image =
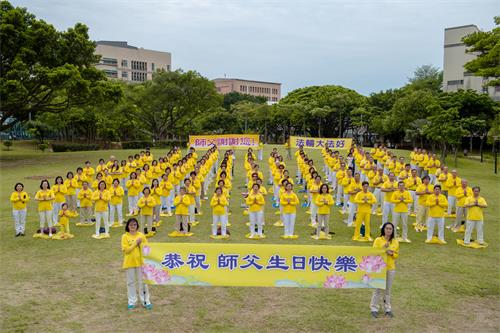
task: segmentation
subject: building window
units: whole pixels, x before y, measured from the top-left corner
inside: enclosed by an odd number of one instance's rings
[[[122,59],[121,62],[121,67],[127,68],[128,66],[128,60],[124,59]]]
[[[113,78],[117,78],[118,76],[118,71],[116,70],[111,70],[105,69],[103,70],[106,75],[107,76]]]
[[[147,62],[137,61],[132,60],[131,63],[131,67],[133,70],[146,71],[147,71]]]
[[[101,64],[113,66],[117,66],[117,59],[111,58],[102,58],[101,60]]]
[[[151,68],[154,73],[155,70],[155,64],[153,63],[151,63]]]
[[[132,72],[132,81],[139,82],[143,82],[147,80],[147,73],[143,72]]]
[[[447,81],[447,85],[463,85],[464,81],[465,80],[449,80],[451,81]]]
[[[122,71],[121,74],[122,78],[124,78],[128,79],[128,72]]]
[[[495,86],[495,92],[500,92],[500,86]]]
[[[170,71],[170,65],[167,65],[167,71]]]

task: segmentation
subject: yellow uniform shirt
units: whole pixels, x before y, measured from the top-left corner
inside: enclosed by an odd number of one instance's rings
[[[285,191],[284,193],[280,195],[280,204],[283,208],[283,213],[288,214],[296,214],[296,207],[300,202],[297,196],[294,192],[288,193]]]
[[[226,208],[224,207],[228,206],[228,201],[225,195],[221,194],[220,196],[214,195],[211,200],[210,205],[212,208],[213,215],[219,216],[226,215]]]
[[[399,213],[407,213],[408,211],[408,204],[412,203],[414,201],[413,200],[409,191],[405,190],[402,192],[398,190],[394,192],[393,193],[391,197],[391,202],[395,204],[394,208],[394,212]]]
[[[361,191],[362,191],[362,183],[361,181],[357,182],[356,181],[352,181],[350,185],[347,188],[346,192],[349,193],[349,201],[353,203],[354,203],[355,195]],[[350,193],[355,191],[357,191],[357,193],[355,194]]]
[[[76,179],[74,178],[70,179],[66,179],[64,182],[64,184],[67,190],[67,195],[74,195],[76,194],[76,190],[78,187],[78,183]]]
[[[175,212],[176,215],[189,215],[189,210],[188,208],[191,203],[191,200],[188,195],[177,195],[174,200]]]
[[[318,195],[315,200],[315,203],[318,207],[318,214],[326,215],[330,214],[330,208],[334,203],[333,199],[331,194],[318,194]]]
[[[433,185],[429,183],[429,184],[426,185],[422,183],[417,187],[416,192],[423,192],[427,190],[431,193],[429,194],[416,195],[418,196],[418,204],[425,207],[427,199],[433,192]]]
[[[371,211],[372,205],[376,203],[377,201],[375,197],[371,192],[367,191],[367,192],[362,191],[357,193],[354,199],[354,201],[357,205],[357,212],[360,213],[370,213]],[[366,203],[365,201],[366,198]]]
[[[54,185],[52,188],[52,192],[54,193],[55,197],[55,202],[60,203],[64,203],[65,201],[65,195],[67,194],[67,190],[66,186],[62,185]]]
[[[14,210],[21,210],[25,209],[28,201],[29,201],[29,197],[27,193],[28,192],[23,191],[19,192],[16,191],[11,194],[10,199],[11,202]]]
[[[415,191],[418,186],[423,183],[419,177],[412,177],[411,175],[403,181],[406,189],[409,190]]]
[[[38,210],[39,212],[44,211],[48,211],[52,210],[52,203],[55,198],[53,192],[49,189],[47,190],[40,190],[36,193],[35,198],[37,200],[42,200],[38,202]]]
[[[84,167],[83,170],[83,175],[88,178],[90,179],[95,173],[95,172],[94,168],[90,167]]]
[[[122,187],[120,186],[116,187],[111,187],[109,190],[111,197],[110,203],[114,205],[122,204],[123,202],[124,191]]]
[[[448,206],[448,202],[446,197],[442,194],[441,193],[438,197],[434,194],[432,194],[428,196],[426,204],[430,209],[429,210],[429,216],[433,218],[437,218],[444,217],[445,215],[445,210]],[[438,201],[436,204],[436,198]]]
[[[131,179],[126,182],[126,186],[128,190],[128,195],[131,196],[137,196],[141,190],[143,186],[141,184],[139,180],[135,179]]]
[[[138,201],[138,206],[140,209],[140,214],[144,216],[152,216],[153,214],[153,209],[156,205],[156,199],[151,195],[147,196],[145,196],[141,197]]]
[[[467,208],[467,220],[472,221],[483,221],[483,208],[481,207],[476,206],[472,206]],[[472,196],[468,197],[467,197],[465,201],[465,205],[468,205],[475,204],[476,199]],[[479,204],[483,206],[487,206],[486,200],[482,197],[480,195],[477,199],[478,203]]]
[[[456,189],[455,194],[457,201],[457,206],[460,207],[464,207],[465,201],[467,197],[473,196],[473,192],[471,187],[467,186],[464,190],[464,188],[460,186],[460,187]]]
[[[122,267],[123,269],[139,267],[143,266],[143,256],[141,251],[144,246],[148,244],[146,237],[141,232],[137,232],[133,235],[127,232],[128,233],[123,234],[121,240],[121,247],[124,254],[124,258]],[[137,241],[138,237],[142,239],[141,245],[137,247]]]
[[[448,190],[448,195],[451,196],[455,196],[455,192],[457,188],[461,186],[461,178],[457,177],[449,176],[446,182],[446,186]]]
[[[381,189],[387,189],[385,190],[392,189],[392,191],[387,192],[383,192],[384,194],[384,201],[389,202],[393,202],[391,201],[392,197],[392,194],[396,191],[398,186],[396,181],[391,182],[390,179],[382,184]]]
[[[104,191],[97,190],[92,193],[92,199],[95,203],[95,211],[98,212],[104,212],[108,211],[108,204],[111,198],[111,196],[108,190],[104,190]]]
[[[80,201],[80,206],[81,208],[90,207],[92,206],[92,190],[89,188],[86,189],[88,190],[81,189],[78,194],[78,198]]]
[[[65,226],[68,225],[69,222],[70,212],[69,210],[60,210],[58,214],[59,218],[59,223],[61,226]]]
[[[393,238],[390,242],[388,247],[386,249],[385,245],[387,242],[385,238],[386,237],[380,236],[382,237],[378,237],[374,240],[373,247],[375,248],[379,248],[387,250],[392,250],[394,254],[390,255],[387,255],[387,270],[395,270],[395,259],[397,259],[399,255],[399,242],[395,239]]]
[[[260,192],[256,194],[252,191],[248,195],[246,199],[246,203],[249,207],[249,211],[252,212],[257,212],[262,210],[264,205],[265,205],[265,201],[264,197]]]

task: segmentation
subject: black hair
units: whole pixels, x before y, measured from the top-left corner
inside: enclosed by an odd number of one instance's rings
[[[423,177],[422,180],[422,181],[426,179],[430,180],[430,177],[427,175]]]
[[[476,189],[480,191],[480,187],[479,186],[475,186],[471,189],[474,191]],[[21,183],[21,185],[22,185],[22,184]]]
[[[149,192],[151,195],[151,191],[150,187],[147,186],[143,188],[142,193],[145,194],[145,191],[146,189],[150,191]]]
[[[363,181],[362,184],[362,186],[367,185],[369,185],[369,182],[365,181]]]
[[[17,190],[17,186],[20,185],[23,187],[24,190],[24,184],[23,184],[19,182],[15,184],[14,189],[16,192]]]
[[[100,184],[103,183],[105,184],[105,188],[104,189],[108,188],[107,187],[107,185],[105,181],[103,180],[102,180],[98,183],[97,190],[100,190]]]
[[[65,182],[64,181],[62,177],[61,176],[57,176],[55,179],[55,184],[58,184],[57,180],[58,181],[59,178],[61,180],[61,184]]]
[[[83,173],[83,168],[82,167],[78,167],[76,170],[77,172],[81,170]]]
[[[114,178],[112,182],[113,184],[116,180],[119,184],[120,182],[121,181],[117,178]]]
[[[324,186],[325,188],[326,186],[326,193],[329,193],[329,186],[327,184],[323,184],[320,186],[319,193],[319,194],[323,194],[322,190]]]
[[[132,179],[132,174],[136,175],[135,176],[134,180],[135,179],[137,179],[137,173],[135,172],[131,172],[129,178],[130,179]]]
[[[395,233],[395,229],[394,225],[390,222],[386,222],[382,225],[381,232],[381,236],[384,237],[385,237],[385,228],[387,225],[391,225],[393,229],[392,233],[390,237],[389,241],[393,241],[392,240],[394,237]]]
[[[434,188],[435,190],[437,188],[442,189],[441,186],[442,185],[435,185]]]
[[[130,223],[134,223],[135,222],[137,226],[137,229],[139,229],[139,224],[137,220],[138,219],[131,217],[133,218],[128,219],[125,226],[125,231],[128,232],[130,231],[129,228]]]
[[[69,171],[66,176],[68,179],[69,177],[70,173],[72,177],[74,176],[73,172]]]
[[[42,185],[45,181],[46,182],[48,186],[47,187],[49,190],[50,188],[50,184],[47,179],[45,179],[41,181],[40,185],[40,189],[43,189]]]

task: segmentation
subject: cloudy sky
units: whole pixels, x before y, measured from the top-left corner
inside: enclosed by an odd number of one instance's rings
[[[485,30],[493,28],[493,16],[500,14],[500,0],[391,0],[159,0],[12,0],[13,4],[25,7],[31,12],[62,30],[82,21],[89,26],[91,38],[95,40],[124,40],[135,46],[171,52],[173,68],[194,69],[211,79],[225,76],[283,83],[283,93],[305,86],[331,84],[342,85],[366,94],[403,85],[416,67],[423,64],[432,64],[441,68],[443,55],[443,36],[445,27],[474,24]]]

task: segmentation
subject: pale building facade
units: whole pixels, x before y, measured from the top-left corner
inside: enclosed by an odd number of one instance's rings
[[[274,103],[278,102],[281,98],[281,83],[277,83],[269,82],[248,80],[232,78],[218,78],[213,80],[216,86],[217,91],[222,94],[226,94],[232,92],[237,92],[243,94],[248,94],[254,96],[262,96],[266,98],[269,103]]]
[[[152,79],[153,73],[159,69],[163,69],[167,71],[171,71],[171,53],[159,51],[150,50],[129,45],[124,41],[97,41],[96,49],[95,53],[101,55],[101,61],[95,66],[104,71],[107,77],[130,82],[141,82]]]
[[[500,101],[500,86],[494,87],[488,87],[483,84],[489,79],[475,76],[464,68],[465,63],[475,58],[476,55],[466,52],[467,46],[462,42],[462,38],[480,30],[476,25],[466,25],[454,27],[446,28],[444,32],[444,49],[443,72],[443,91],[448,92],[453,92],[462,89],[471,89],[481,93],[488,93],[493,100]]]

